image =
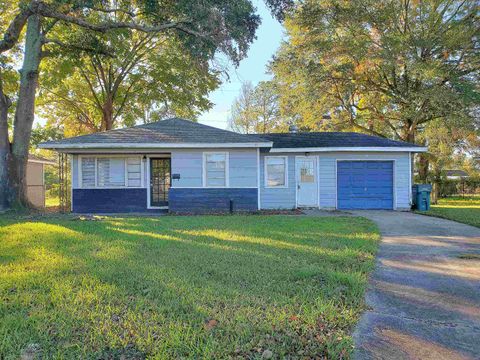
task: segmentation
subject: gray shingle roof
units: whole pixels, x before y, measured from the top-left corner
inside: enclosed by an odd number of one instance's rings
[[[260,142],[265,143],[266,141],[258,136],[249,136],[197,123],[187,120],[175,118],[165,120],[156,122],[127,128],[113,130],[75,137],[54,141],[45,142],[41,144],[41,148],[53,148],[62,147],[62,145],[101,144],[105,147],[105,144],[179,144],[199,143],[204,144],[213,143],[217,144],[228,143],[256,143]]]
[[[177,118],[172,118],[166,120],[122,129],[118,129],[54,141],[47,142],[40,144],[40,148],[61,149],[73,149],[85,147],[98,148],[120,147],[125,148],[131,147],[142,148],[196,144],[200,147],[206,147],[210,144],[232,146],[236,144],[243,144],[237,146],[260,147],[269,148],[273,141],[273,148],[289,148],[358,147],[383,147],[412,148],[417,146],[409,143],[352,132],[321,132],[299,133],[241,134]]]
[[[307,133],[273,133],[256,135],[273,142],[273,148],[292,148],[335,147],[411,147],[418,147],[420,146],[405,142],[392,140],[380,137],[351,132],[311,132]]]
[[[466,171],[458,169],[454,169],[452,170],[445,170],[445,171],[446,176],[467,177],[468,177],[468,173]]]

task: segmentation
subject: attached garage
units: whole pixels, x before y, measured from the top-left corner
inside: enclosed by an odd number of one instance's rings
[[[238,134],[178,118],[68,139],[45,143],[40,146],[73,155],[72,190],[74,195],[73,210],[83,205],[90,212],[106,212],[102,205],[105,201],[118,204],[115,212],[151,211],[148,193],[154,179],[148,175],[149,160],[163,154],[171,158],[171,173],[165,174],[173,178],[168,190],[169,210],[175,212],[225,211],[232,199],[233,208],[242,210],[271,209],[316,208],[327,210],[344,209],[391,209],[401,211],[410,210],[412,197],[412,154],[426,152],[427,148],[404,142],[359,133],[343,132],[301,132],[261,134]],[[136,154],[146,160],[141,162],[141,186],[128,186],[128,173],[120,182],[109,175],[101,175],[100,182],[98,168],[89,180],[94,187],[84,183],[82,176],[83,166],[88,173],[89,161],[81,161],[83,153],[90,158],[111,158],[110,153],[126,158]],[[106,187],[104,183],[117,184],[115,188]],[[140,201],[137,192],[147,194]],[[100,192],[104,201],[99,203]],[[194,196],[198,203],[190,201]],[[120,204],[118,198],[126,200]],[[134,205],[130,199],[138,200]]]
[[[337,161],[337,205],[338,209],[394,209],[394,161]]]

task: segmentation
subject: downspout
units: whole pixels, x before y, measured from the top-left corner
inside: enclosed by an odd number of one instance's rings
[[[261,149],[257,148],[257,204],[258,210],[261,210],[261,202],[260,195],[261,197],[260,190],[260,167],[260,150]]]
[[[413,153],[409,152],[409,203],[411,207],[412,205],[412,180],[413,176],[412,169],[412,154]]]

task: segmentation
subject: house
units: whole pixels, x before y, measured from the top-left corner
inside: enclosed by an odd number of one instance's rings
[[[234,210],[247,211],[262,209],[290,209],[300,207],[312,207],[324,209],[384,209],[409,210],[412,196],[411,158],[413,153],[424,152],[425,148],[402,142],[356,133],[335,132],[244,135],[176,118],[153,123],[43,143],[39,147],[71,154],[72,174],[72,211],[80,213],[147,212],[168,209],[172,212],[209,212]]]
[[[468,178],[469,176],[467,172],[463,170],[455,169],[453,170],[445,170],[445,175],[447,179],[452,180],[460,180]]]
[[[55,162],[38,156],[30,154],[28,158],[26,175],[27,191],[27,196],[29,201],[37,208],[45,208],[45,180],[44,176],[45,172],[45,165],[56,165]]]

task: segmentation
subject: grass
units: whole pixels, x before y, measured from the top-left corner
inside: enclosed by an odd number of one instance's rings
[[[45,206],[48,207],[54,207],[59,206],[60,202],[59,198],[58,196],[52,197],[47,195],[45,201]]]
[[[441,199],[440,198],[437,205],[432,205],[430,210],[427,212],[417,212],[422,214],[444,218],[467,224],[480,227],[480,197],[476,196],[471,196],[469,197],[452,197]]]
[[[274,358],[296,357],[309,358],[324,356],[331,358],[348,358],[352,348],[351,330],[365,306],[363,300],[368,273],[372,270],[379,237],[376,226],[370,221],[360,218],[318,218],[291,216],[240,216],[227,216],[105,218],[95,221],[49,216],[19,219],[0,217],[0,359],[16,359],[28,349],[43,358],[124,359],[163,358],[260,358],[265,351],[271,351]]]

